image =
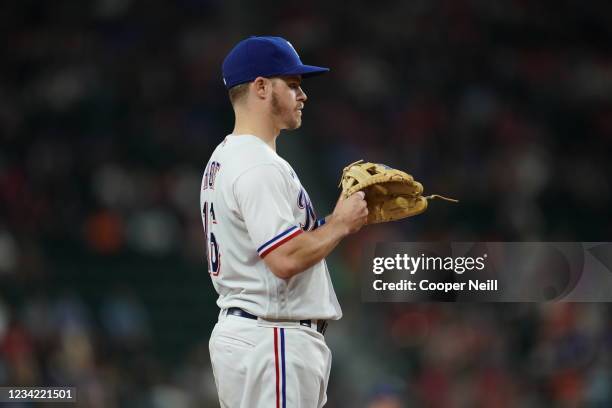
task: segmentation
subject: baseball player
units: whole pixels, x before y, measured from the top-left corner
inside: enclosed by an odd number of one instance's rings
[[[219,319],[211,335],[209,346],[215,381],[222,407],[319,407],[324,406],[332,356],[324,338],[327,321],[340,319],[342,315],[324,259],[344,237],[359,230],[366,222],[368,212],[362,191],[338,200],[332,215],[319,219],[308,195],[291,166],[276,153],[276,140],[282,130],[293,130],[301,125],[302,113],[307,97],[301,87],[302,78],[323,74],[330,69],[303,64],[292,45],[281,37],[250,37],[237,44],[226,57],[222,67],[223,77],[235,114],[235,128],[216,148],[207,164],[202,181],[200,204],[206,240],[209,273],[218,295]]]

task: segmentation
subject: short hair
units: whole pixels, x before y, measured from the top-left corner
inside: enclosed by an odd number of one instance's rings
[[[232,105],[244,98],[247,95],[250,83],[246,82],[248,83],[243,83],[230,88],[228,92],[230,101]]]

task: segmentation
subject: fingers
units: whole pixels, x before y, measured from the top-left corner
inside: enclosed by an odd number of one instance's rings
[[[367,224],[367,222],[369,211],[367,205],[367,203],[364,198],[365,194],[361,191],[358,193],[363,193],[359,196],[361,200],[358,204],[358,210],[360,225],[360,227],[366,224]]]
[[[356,201],[358,212],[363,216],[367,217],[368,212],[367,203],[365,199],[365,193],[362,191],[360,191],[354,194],[357,196],[357,203]]]
[[[362,226],[367,224],[368,214],[369,214],[367,201],[365,199],[366,195],[364,191],[359,191],[346,198],[342,194],[337,203],[334,211],[337,215],[339,220],[345,223],[351,232],[352,233],[357,232]]]
[[[354,196],[358,199],[360,200],[364,200],[365,198],[365,192],[361,191],[359,191],[354,193],[348,198],[350,198]]]
[[[365,193],[362,191],[358,191],[345,198],[345,196],[341,193],[336,203],[336,207],[337,206],[341,203],[348,200],[348,201],[357,202],[362,201],[360,202],[365,202]]]
[[[369,216],[369,211],[367,207],[365,207],[362,212],[363,216],[363,217],[367,222],[368,214]]]

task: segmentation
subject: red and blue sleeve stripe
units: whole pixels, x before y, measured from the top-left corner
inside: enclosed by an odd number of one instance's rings
[[[263,258],[269,253],[286,242],[290,240],[298,235],[303,232],[302,229],[296,226],[294,226],[282,232],[259,247],[257,251],[260,257]]]

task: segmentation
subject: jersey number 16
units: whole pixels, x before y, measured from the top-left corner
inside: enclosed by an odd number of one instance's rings
[[[213,203],[204,202],[203,211],[205,235],[206,239],[206,248],[209,274],[213,276],[219,275],[221,264],[221,256],[217,240],[213,232],[212,233],[210,223],[215,224],[217,223],[214,211]]]

